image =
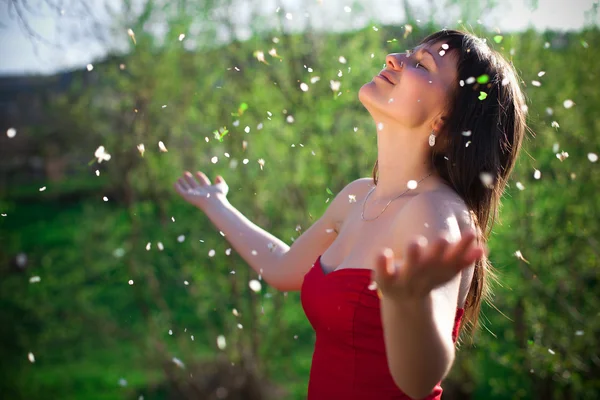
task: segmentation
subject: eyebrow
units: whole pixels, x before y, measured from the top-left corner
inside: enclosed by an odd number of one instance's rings
[[[429,55],[432,59],[434,63],[435,67],[439,69],[439,67],[436,61],[434,56],[433,55],[428,49],[422,48],[420,51],[424,53]]]

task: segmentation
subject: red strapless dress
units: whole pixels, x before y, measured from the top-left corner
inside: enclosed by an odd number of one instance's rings
[[[301,299],[304,310],[316,333],[316,340],[308,387],[308,400],[315,400],[367,400],[410,399],[395,384],[388,368],[380,312],[380,302],[376,290],[368,289],[371,282],[371,269],[342,269],[327,273],[323,270],[319,257],[306,275],[301,290]],[[464,310],[458,307],[452,337],[456,341],[460,323]],[[425,400],[441,400],[442,389],[439,383]]]

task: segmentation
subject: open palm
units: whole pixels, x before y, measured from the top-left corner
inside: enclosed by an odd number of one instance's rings
[[[221,176],[217,176],[213,185],[205,174],[199,171],[194,176],[190,172],[186,171],[183,176],[176,181],[174,187],[177,192],[185,201],[202,209],[209,201],[220,200],[224,200],[228,193],[228,186],[225,181]]]
[[[415,240],[408,245],[403,260],[395,261],[392,249],[385,249],[378,258],[374,272],[374,280],[382,294],[397,297],[424,297],[435,288],[444,284],[454,278],[462,269],[467,268],[486,253],[486,249],[475,242],[476,237],[475,233],[470,232],[463,235],[457,243],[449,243],[447,239],[441,237],[426,245],[420,244],[419,240]]]

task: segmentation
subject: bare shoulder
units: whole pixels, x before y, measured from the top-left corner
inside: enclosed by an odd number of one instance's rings
[[[366,195],[367,192],[372,189],[375,185],[371,177],[363,177],[365,178],[360,178],[353,181],[348,184],[342,191],[354,192],[358,195]]]
[[[362,202],[370,190],[375,186],[372,178],[359,178],[346,185],[336,196],[327,209],[327,214],[335,223],[337,228],[339,228],[355,205]]]
[[[438,190],[427,191],[417,195],[408,202],[398,215],[394,225],[398,227],[398,244],[400,253],[405,248],[406,244],[415,239],[416,236],[424,236],[429,242],[443,235],[451,242],[458,242],[466,232],[476,232],[475,222],[472,215],[463,199],[449,187],[445,187]],[[474,272],[474,264],[462,271],[460,280],[457,307],[464,307]]]
[[[405,233],[410,234],[413,229],[412,235],[423,235],[427,237],[437,236],[443,232],[449,235],[449,240],[456,240],[460,239],[462,233],[468,230],[473,230],[475,226],[471,213],[463,199],[453,190],[449,187],[443,186],[434,190],[426,191],[419,194],[412,198],[402,209],[397,216],[397,223],[403,226],[408,226],[413,227]]]
[[[353,203],[360,202],[368,193],[375,186],[372,178],[359,178],[346,185],[338,194],[332,203],[330,207],[346,209],[350,207]]]

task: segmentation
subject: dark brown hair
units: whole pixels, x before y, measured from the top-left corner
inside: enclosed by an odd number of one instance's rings
[[[514,67],[499,53],[489,47],[484,41],[469,33],[453,30],[442,30],[426,37],[420,44],[425,45],[448,45],[443,48],[431,50],[451,52],[457,61],[458,80],[451,94],[443,130],[436,135],[439,139],[432,150],[432,163],[437,172],[462,198],[469,209],[482,243],[486,244],[493,226],[497,220],[501,198],[518,155],[526,128],[526,109],[525,98],[521,90]],[[468,293],[464,319],[462,325],[468,327],[471,334],[476,331],[482,301],[491,302],[490,278],[495,278],[492,266],[486,256],[476,262],[473,279]],[[373,180],[377,184],[378,162],[373,167]]]

